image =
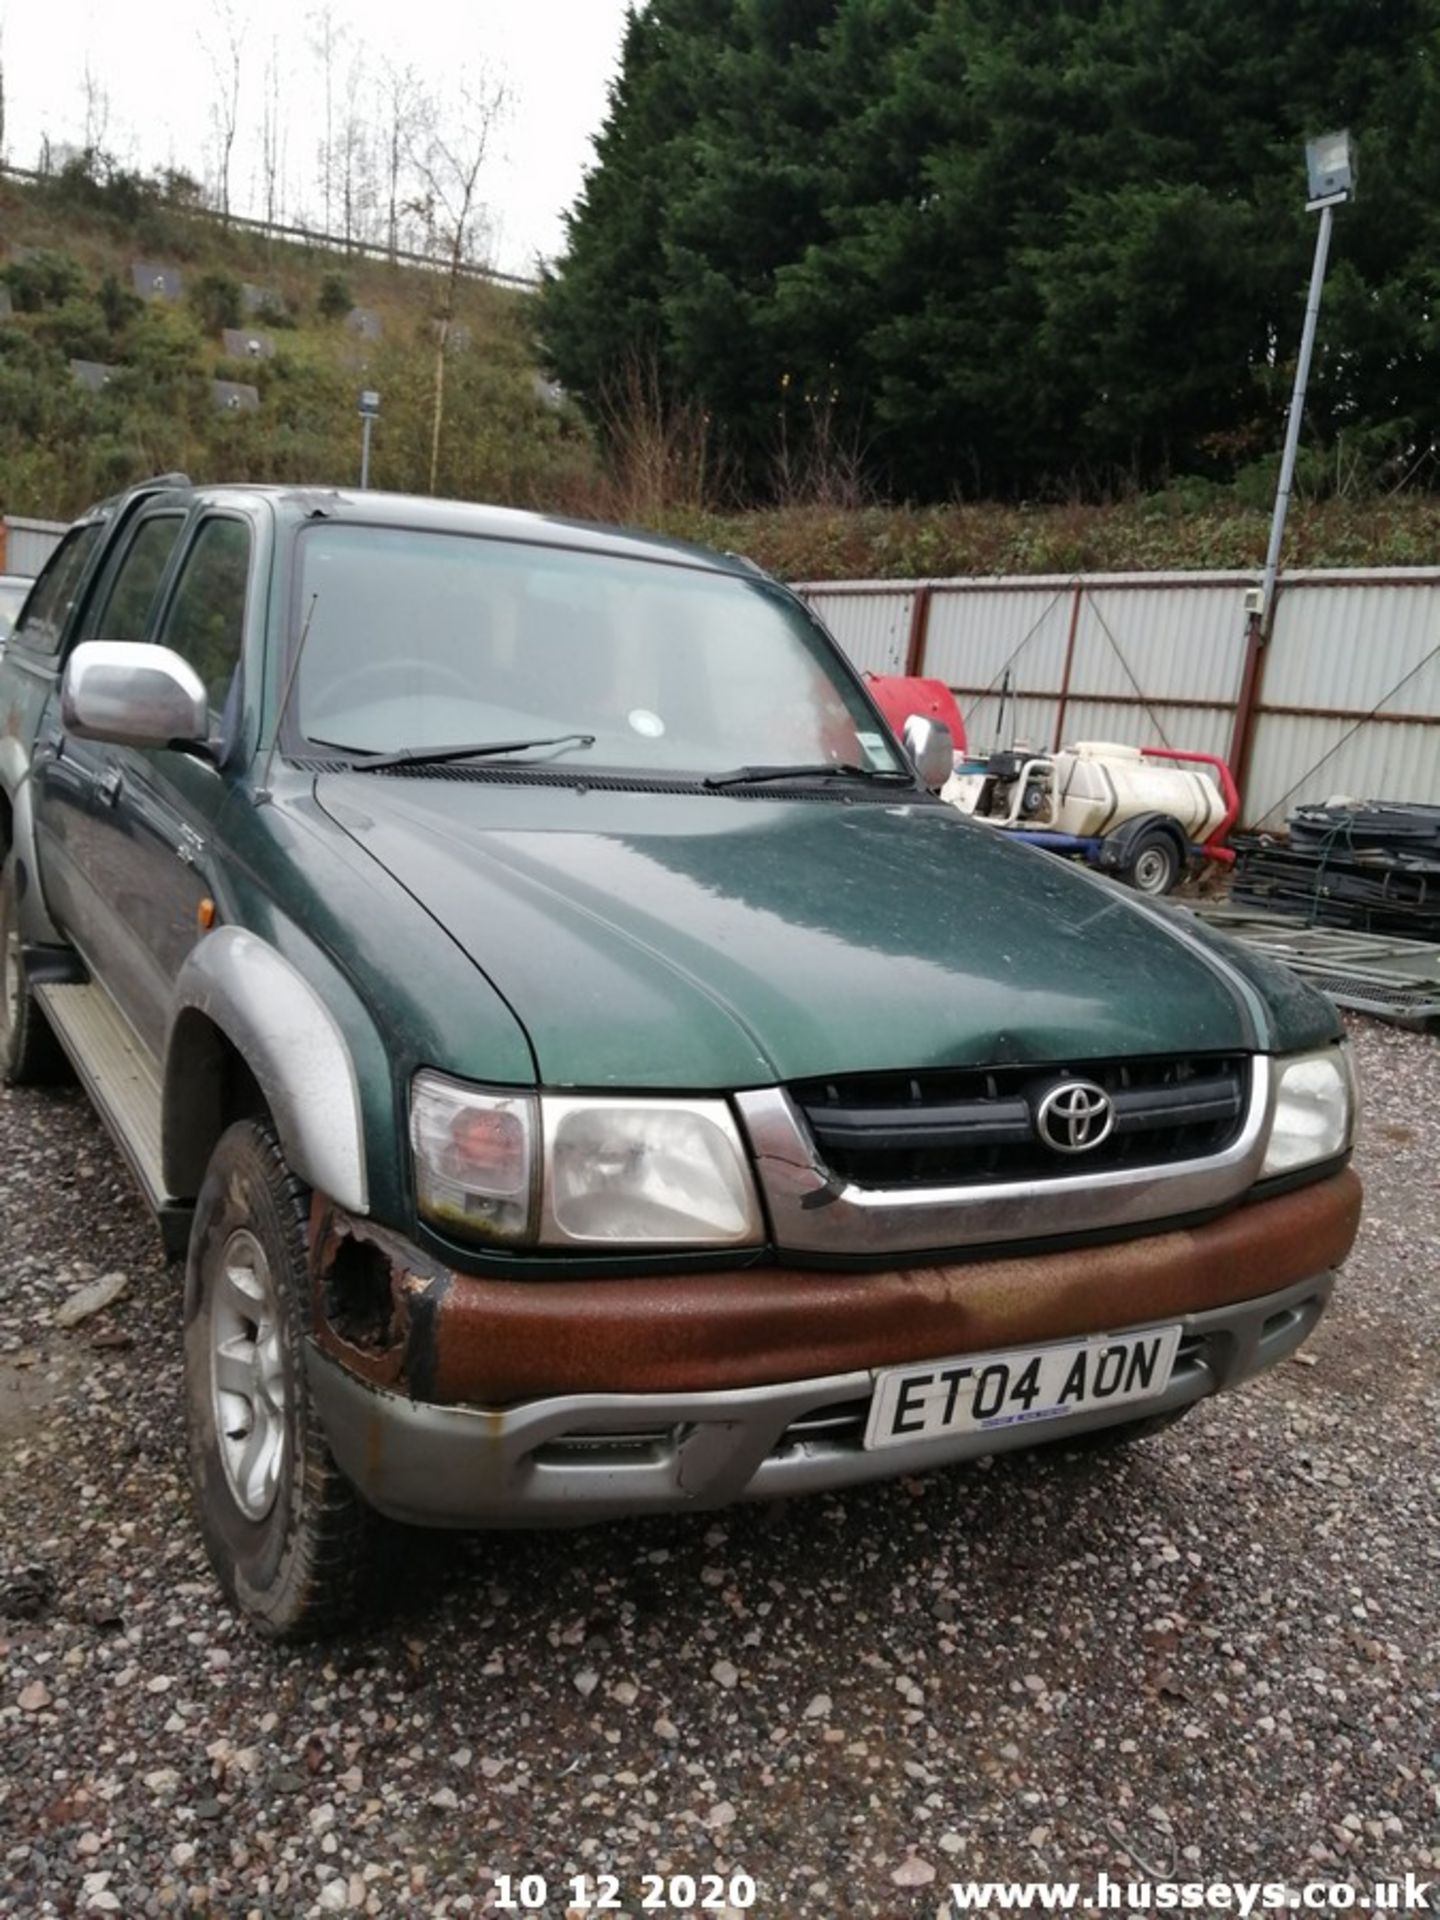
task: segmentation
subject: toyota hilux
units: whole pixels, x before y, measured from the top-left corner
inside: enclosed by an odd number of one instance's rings
[[[952,762],[943,728],[921,715],[894,733],[851,665],[800,599],[741,559],[633,533],[467,504],[285,487],[194,486],[173,475],[101,504],[72,527],[34,588],[0,666],[0,1066],[14,1085],[71,1062],[185,1264],[183,1311],[189,1458],[203,1540],[228,1595],[270,1635],[314,1633],[345,1617],[386,1519],[461,1528],[567,1525],[850,1486],[1039,1442],[1112,1440],[1149,1432],[1293,1353],[1318,1322],[1357,1227],[1352,1076],[1340,1022],[1327,1000],[1179,913],[998,837],[937,799]]]

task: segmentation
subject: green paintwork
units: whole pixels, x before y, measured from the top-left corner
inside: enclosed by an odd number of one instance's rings
[[[187,761],[171,786],[192,798],[205,842],[203,876],[224,921],[270,941],[316,987],[346,1036],[360,1093],[375,1215],[415,1231],[405,1136],[409,1081],[421,1065],[501,1085],[713,1091],[864,1070],[1315,1046],[1339,1032],[1337,1015],[1318,994],[1191,921],[916,796],[839,800],[769,788],[745,794],[626,792],[478,778],[314,772],[268,754],[283,684],[294,534],[316,512],[742,570],[744,563],[628,534],[443,503],[251,489],[205,489],[181,496],[194,513],[216,505],[247,514],[255,525],[258,579],[247,623],[238,732],[225,768]],[[54,665],[0,662],[0,777],[11,797],[27,776],[30,743],[56,714]]]
[[[600,792],[460,780],[325,774],[316,787],[320,805],[430,910],[509,1002],[530,1037],[542,1082],[555,1086],[721,1088],[872,1069],[1094,1058],[1270,1045],[1263,1003],[1192,943],[1165,929],[1116,888],[1095,882],[936,805]],[[465,1070],[488,1078],[485,1061],[466,1048]]]

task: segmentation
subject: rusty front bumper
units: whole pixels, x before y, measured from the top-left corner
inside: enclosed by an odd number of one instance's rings
[[[573,1527],[638,1514],[706,1509],[741,1501],[823,1491],[904,1475],[1045,1441],[1058,1441],[1130,1418],[1164,1416],[1252,1376],[1292,1354],[1321,1318],[1333,1281],[1327,1273],[1282,1291],[1182,1318],[1182,1341],[1174,1372],[1163,1394],[1140,1404],[865,1451],[863,1436],[874,1376],[866,1370],[750,1388],[702,1393],[577,1394],[549,1397],[501,1410],[433,1405],[369,1385],[310,1347],[310,1390],[339,1464],[369,1502],[390,1517],[411,1523],[455,1527]]]
[[[1359,1178],[1349,1169],[1312,1186],[1242,1207],[1207,1225],[1066,1251],[860,1273],[766,1267],[702,1274],[536,1282],[482,1280],[450,1271],[391,1233],[333,1211],[317,1212],[312,1238],[316,1271],[315,1337],[326,1355],[371,1384],[403,1390],[418,1400],[494,1407],[555,1394],[693,1392],[745,1388],[903,1362],[1061,1339],[1192,1314],[1281,1289],[1341,1264],[1359,1225]]]
[[[857,1275],[766,1269],[660,1279],[495,1284],[433,1268],[411,1246],[366,1224],[329,1215],[315,1223],[317,1322],[308,1357],[311,1388],[338,1462],[373,1505],[399,1519],[449,1526],[567,1525],[857,1484],[1112,1424],[1135,1407],[867,1452],[860,1441],[877,1366],[1180,1322],[1181,1356],[1164,1395],[1143,1405],[1144,1416],[1168,1413],[1252,1376],[1296,1350],[1318,1321],[1358,1224],[1360,1182],[1348,1171],[1320,1184],[1247,1207],[1208,1225],[1114,1245],[949,1267]],[[367,1310],[343,1296],[360,1288]]]

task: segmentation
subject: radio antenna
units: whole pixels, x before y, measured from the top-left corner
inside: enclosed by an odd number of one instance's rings
[[[318,589],[311,597],[304,624],[289,666],[276,717],[275,726],[256,796],[256,804],[263,804],[272,798],[269,782],[273,761],[298,675],[299,669],[309,635],[319,597]]]

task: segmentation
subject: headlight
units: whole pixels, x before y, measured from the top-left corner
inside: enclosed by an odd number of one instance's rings
[[[434,1223],[465,1238],[519,1245],[530,1239],[533,1227],[536,1158],[536,1100],[533,1095],[489,1093],[427,1071],[416,1075],[412,1089],[410,1125],[420,1212]]]
[[[1277,1061],[1274,1117],[1261,1178],[1287,1173],[1337,1156],[1351,1144],[1355,1103],[1353,1074],[1347,1049],[1335,1046],[1322,1051]]]
[[[735,1246],[758,1243],[764,1235],[748,1165],[730,1112],[724,1101],[599,1100],[547,1097],[543,1103],[546,1172],[544,1240],[568,1244],[603,1245]]]
[[[765,1232],[749,1167],[730,1109],[723,1100],[595,1098],[486,1091],[425,1070],[412,1083],[411,1122],[419,1210],[438,1227],[465,1239],[511,1245],[541,1244],[618,1250],[623,1247],[736,1247],[760,1244]]]

